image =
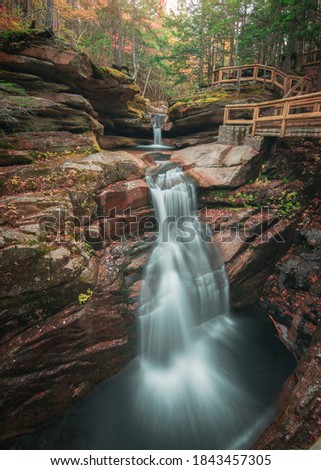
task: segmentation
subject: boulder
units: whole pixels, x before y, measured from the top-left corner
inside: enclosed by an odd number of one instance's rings
[[[147,206],[149,202],[149,189],[147,183],[143,180],[136,180],[128,182],[121,182],[112,184],[108,186],[99,193],[97,197],[98,207],[98,216],[107,216],[114,212],[114,215],[123,213],[125,211],[130,211],[137,208]]]
[[[251,179],[256,179],[259,174],[261,166],[260,153],[248,146],[236,146],[216,144],[209,144],[199,145],[176,152],[172,157],[172,161],[180,163],[186,174],[196,181],[197,185],[203,188],[217,187],[228,188],[235,188],[243,185]]]

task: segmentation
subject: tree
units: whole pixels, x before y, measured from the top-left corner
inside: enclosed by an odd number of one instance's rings
[[[46,13],[45,26],[47,30],[51,33],[53,33],[54,29],[54,0],[46,0]]]

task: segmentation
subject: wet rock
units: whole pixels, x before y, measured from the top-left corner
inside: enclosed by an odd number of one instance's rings
[[[54,417],[89,393],[97,383],[121,370],[129,361],[135,350],[134,341],[135,320],[134,313],[137,309],[139,297],[139,282],[151,245],[147,239],[143,241],[130,241],[114,244],[105,251],[99,262],[98,277],[95,287],[89,290],[84,287],[79,301],[55,313],[49,318],[40,319],[34,324],[29,326],[6,342],[0,345],[0,351],[2,359],[0,367],[0,382],[1,442],[4,446],[10,439],[30,431]],[[55,255],[56,262],[64,258],[66,247],[60,247]]]
[[[192,147],[178,152],[172,157],[172,161],[180,163],[188,176],[190,176],[200,187],[205,188],[215,187],[230,188],[238,187],[257,177],[261,168],[260,155],[258,152],[247,146],[229,146],[217,144],[205,144]]]
[[[188,136],[181,136],[170,138],[164,136],[163,141],[164,145],[172,146],[178,148],[178,149],[203,144],[215,142],[217,141],[218,131],[209,131],[207,132],[202,132],[186,135]]]
[[[153,141],[148,139],[142,139],[129,137],[117,136],[110,136],[104,135],[99,138],[98,142],[102,149],[107,150],[117,148],[132,148],[141,145],[149,145],[153,143]]]
[[[321,274],[320,270],[321,258],[321,254],[320,250],[316,250],[311,253],[301,253],[297,255],[290,253],[278,263],[273,274],[268,280],[263,291],[262,302],[263,307],[267,310],[276,323],[278,333],[280,338],[289,349],[298,357],[302,357],[310,343],[313,335],[321,320],[321,304],[320,300],[321,284]]]
[[[303,357],[295,370],[287,381],[281,396],[281,409],[278,416],[263,434],[255,445],[254,449],[282,450],[297,449],[308,449],[316,443],[320,436],[321,428],[321,403],[320,399],[321,389],[321,330],[320,326],[314,337],[312,345]]]

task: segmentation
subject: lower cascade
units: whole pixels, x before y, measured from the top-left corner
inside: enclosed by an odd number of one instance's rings
[[[141,299],[142,306],[140,310],[141,354],[144,360],[160,365],[166,364],[178,356],[187,354],[191,344],[192,327],[199,325],[216,316],[229,311],[229,287],[224,264],[212,240],[207,228],[196,216],[196,196],[195,189],[179,167],[158,174],[155,181],[151,175],[147,176],[159,229],[158,240],[148,263],[146,270]]]

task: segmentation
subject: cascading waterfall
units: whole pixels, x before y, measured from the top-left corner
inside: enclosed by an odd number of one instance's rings
[[[152,120],[153,131],[154,141],[153,145],[156,147],[160,147],[163,145],[162,142],[162,125],[164,121],[165,116],[163,115],[153,115]]]
[[[170,164],[163,164],[156,173],[147,175],[156,214],[159,221],[158,239],[146,267],[142,290],[139,320],[140,334],[140,354],[121,373],[105,382],[90,396],[65,415],[46,434],[43,428],[39,431],[40,446],[34,448],[43,448],[44,438],[49,449],[245,449],[249,449],[275,413],[274,400],[292,366],[283,364],[284,353],[274,353],[270,343],[282,344],[274,337],[274,330],[266,337],[267,324],[258,323],[257,311],[246,316],[229,314],[229,288],[223,262],[212,242],[212,238],[207,228],[196,216],[196,197],[194,188],[179,168],[169,169]],[[32,448],[27,435],[24,449]],[[278,369],[279,379],[274,373]]]
[[[188,351],[192,342],[191,333],[193,327],[202,324],[208,320],[229,310],[229,295],[228,282],[223,261],[212,241],[208,228],[196,217],[196,195],[194,187],[179,167],[158,174],[155,181],[151,175],[147,177],[159,226],[158,244],[154,249],[147,266],[142,294],[142,305],[140,313],[141,349],[143,358],[161,365]]]
[[[227,356],[222,359],[219,344],[226,348],[224,341],[237,341],[234,323],[229,314],[229,287],[224,264],[214,244],[208,228],[196,217],[196,196],[194,187],[179,167],[166,171],[166,163],[155,178],[151,175],[146,175],[159,225],[158,240],[147,264],[143,283],[139,321],[141,350],[134,409],[139,411],[140,429],[144,429],[146,439],[155,448],[199,448],[205,445],[226,448],[227,442],[233,447],[232,440],[238,438],[247,418],[259,404],[250,397],[233,368],[233,360]]]

